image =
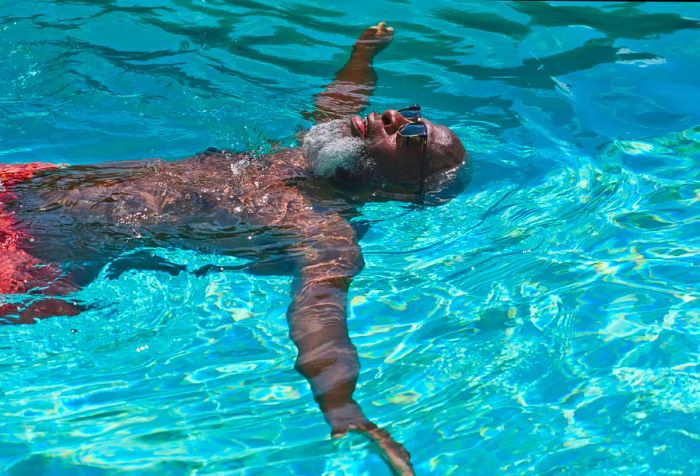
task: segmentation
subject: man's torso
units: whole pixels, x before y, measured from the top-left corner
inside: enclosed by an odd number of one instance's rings
[[[205,251],[237,254],[255,243],[279,241],[278,227],[283,226],[290,216],[309,206],[304,196],[290,182],[307,175],[308,165],[301,149],[287,149],[268,157],[256,158],[247,155],[213,151],[175,162],[156,160],[61,168],[39,172],[34,177],[13,186],[14,200],[4,206],[14,215],[17,225],[28,238],[22,246],[34,256],[50,262],[73,261],[96,255],[115,255],[139,246],[188,247]]]

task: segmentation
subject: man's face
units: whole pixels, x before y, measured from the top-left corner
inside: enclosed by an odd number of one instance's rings
[[[365,154],[371,158],[378,172],[388,179],[397,182],[419,182],[423,173],[427,177],[437,172],[449,170],[462,165],[466,154],[463,146],[454,133],[447,127],[433,123],[425,118],[421,120],[427,127],[427,141],[425,152],[420,137],[404,138],[399,133],[401,127],[411,122],[396,110],[388,109],[381,116],[373,111],[364,118],[355,115],[350,119],[352,136],[363,141]],[[425,160],[424,170],[421,171],[421,160]]]
[[[407,185],[418,191],[422,174],[425,179],[436,173],[454,169],[464,163],[466,152],[458,138],[447,127],[435,124],[423,117],[422,122],[426,125],[427,140],[424,146],[420,137],[406,138],[399,135],[399,128],[411,122],[395,110],[387,110],[381,115],[372,112],[364,119],[359,116],[354,116],[348,120],[339,119],[320,123],[313,126],[304,137],[303,145],[310,163],[316,175],[328,177],[339,177],[341,172],[346,180],[361,181],[371,178],[377,178]]]

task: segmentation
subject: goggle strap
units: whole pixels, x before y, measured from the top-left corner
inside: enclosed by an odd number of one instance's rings
[[[427,151],[427,136],[422,136],[421,153],[421,167],[420,165],[421,173],[419,191],[418,190],[419,195],[423,195],[425,176],[425,166]]]

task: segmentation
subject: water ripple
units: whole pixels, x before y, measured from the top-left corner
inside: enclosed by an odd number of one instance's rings
[[[420,473],[451,474],[596,473],[673,474],[698,472],[698,346],[700,315],[698,311],[700,123],[697,104],[698,6],[649,3],[577,5],[530,2],[477,4],[388,2],[337,7],[315,2],[282,3],[169,0],[146,6],[113,0],[64,0],[0,5],[0,110],[0,158],[10,162],[40,160],[78,164],[153,156],[179,158],[210,147],[266,151],[272,143],[292,144],[314,97],[346,60],[349,48],[363,27],[385,18],[397,29],[394,42],[374,63],[379,79],[370,110],[419,102],[431,119],[451,125],[470,151],[474,165],[472,184],[442,206],[409,207],[393,202],[366,204],[357,220],[368,226],[361,242],[367,266],[352,285],[348,323],[363,364],[356,396],[370,416],[408,446]],[[0,470],[11,474],[56,473],[268,474],[273,467],[289,474],[385,474],[386,466],[364,440],[353,436],[333,442],[303,378],[293,370],[295,351],[285,322],[292,277],[246,274],[247,260],[174,249],[144,250],[168,265],[131,270],[129,254],[110,264],[76,297],[90,308],[78,317],[47,320],[33,326],[3,326],[0,383]],[[194,275],[209,264],[223,271]],[[89,226],[78,239],[93,239]]]

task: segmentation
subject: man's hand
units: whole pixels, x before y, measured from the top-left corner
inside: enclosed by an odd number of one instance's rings
[[[366,105],[376,83],[376,77],[372,64],[375,55],[386,47],[391,41],[393,37],[393,28],[387,27],[386,22],[381,22],[366,29],[355,43],[349,60],[337,74],[334,82],[327,86],[325,90],[316,97],[316,110],[312,113],[304,113],[305,117],[320,121],[336,119],[360,112]]]
[[[377,427],[373,423],[369,426],[365,428],[360,428],[354,431],[365,432],[367,436],[373,440],[381,449],[384,457],[388,462],[396,474],[400,476],[414,476],[415,474],[413,467],[410,460],[410,455],[403,446],[392,438],[390,434],[386,431]]]
[[[410,460],[410,455],[403,446],[398,442],[385,430],[378,427],[373,423],[365,419],[356,423],[352,423],[348,426],[348,430],[363,434],[375,443],[379,447],[381,456],[385,459],[397,476],[414,476],[415,474],[412,464]],[[332,435],[335,438],[343,437],[344,433]]]
[[[331,437],[335,439],[343,437],[349,431],[363,434],[371,440],[379,447],[381,455],[389,464],[397,476],[411,476],[415,475],[410,459],[410,455],[402,445],[394,439],[386,430],[382,429],[367,419],[359,406],[353,399],[338,408],[324,409],[324,415],[332,428]]]
[[[381,21],[377,24],[366,29],[361,35],[355,44],[355,48],[366,49],[371,49],[375,53],[379,52],[389,44],[393,38],[393,27],[387,27],[386,22]]]

